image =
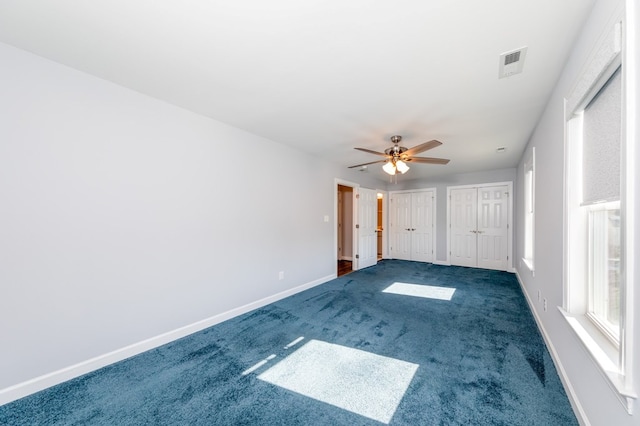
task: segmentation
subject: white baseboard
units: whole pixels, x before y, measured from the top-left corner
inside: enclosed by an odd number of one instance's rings
[[[526,300],[533,315],[537,325],[550,352],[552,359],[557,370],[564,388],[574,412],[580,424],[584,426],[590,426],[590,423],[584,410],[578,399],[574,389],[561,362],[556,350],[549,337],[536,310],[535,309],[532,301],[525,289],[524,284],[517,270],[515,270],[515,274],[519,283]]]
[[[353,261],[353,258],[350,256],[341,256],[340,260],[351,261]]]
[[[447,266],[451,266],[451,264],[450,263],[446,261],[442,261],[434,260],[432,263],[435,265]]]
[[[73,365],[0,390],[0,406],[5,404],[101,368],[114,363],[131,357],[215,325],[232,318],[243,314],[329,281],[337,277],[335,273],[281,292],[191,324],[136,343]]]

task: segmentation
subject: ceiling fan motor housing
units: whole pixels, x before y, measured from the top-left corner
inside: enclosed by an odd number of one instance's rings
[[[392,147],[385,150],[385,154],[395,157],[398,157],[403,153],[408,150],[406,147],[398,146],[396,141],[396,145]]]

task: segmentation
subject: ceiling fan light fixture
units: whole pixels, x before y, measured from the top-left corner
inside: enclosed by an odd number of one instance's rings
[[[385,172],[390,175],[395,175],[396,173],[396,166],[392,161],[388,161],[382,167]]]
[[[398,171],[403,174],[407,172],[410,168],[404,161],[400,160],[398,160],[395,165],[397,170]]]

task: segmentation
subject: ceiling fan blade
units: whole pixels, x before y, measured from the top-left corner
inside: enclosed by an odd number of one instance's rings
[[[377,163],[382,163],[388,161],[386,160],[380,160],[376,161],[360,164],[352,166],[347,167],[349,168],[355,168],[364,166]]]
[[[446,164],[450,162],[450,161],[451,160],[447,159],[428,157],[412,157],[405,160],[403,161],[410,162],[420,163],[437,164]]]
[[[384,153],[378,152],[371,150],[363,148],[354,148],[354,149],[377,155],[383,156],[386,157],[390,157],[390,156]]]
[[[426,142],[416,146],[407,150],[403,153],[404,155],[411,156],[425,151],[436,147],[442,145],[442,142],[441,142],[437,140],[432,140],[427,142]]]

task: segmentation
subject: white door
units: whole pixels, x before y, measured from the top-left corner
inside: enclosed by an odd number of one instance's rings
[[[469,188],[467,189],[454,189],[450,191],[450,263],[453,265],[477,267],[477,188]]]
[[[507,185],[474,188],[452,189],[450,193],[450,263],[454,265],[485,268],[489,269],[506,270],[508,266],[508,211],[509,189]]]
[[[391,257],[395,259],[412,260],[411,253],[412,248],[411,239],[411,228],[412,224],[411,219],[411,193],[402,193],[400,194],[392,194],[390,197],[390,233],[389,231],[390,238],[389,253]]]
[[[411,252],[411,258],[416,261],[433,262],[434,257],[433,236],[434,225],[433,218],[433,192],[430,191],[426,192],[411,193],[411,243],[412,247]]]
[[[389,253],[392,258],[428,262],[433,262],[434,256],[433,236],[434,232],[434,191],[422,191],[413,193],[398,193],[390,195],[390,238]]]
[[[358,242],[357,259],[358,269],[360,269],[375,265],[377,261],[377,194],[375,190],[360,188],[358,192],[358,222],[357,226],[358,232]]]
[[[478,188],[478,267],[488,269],[507,270],[508,243],[508,218],[507,214],[508,206],[508,186],[496,186]]]

